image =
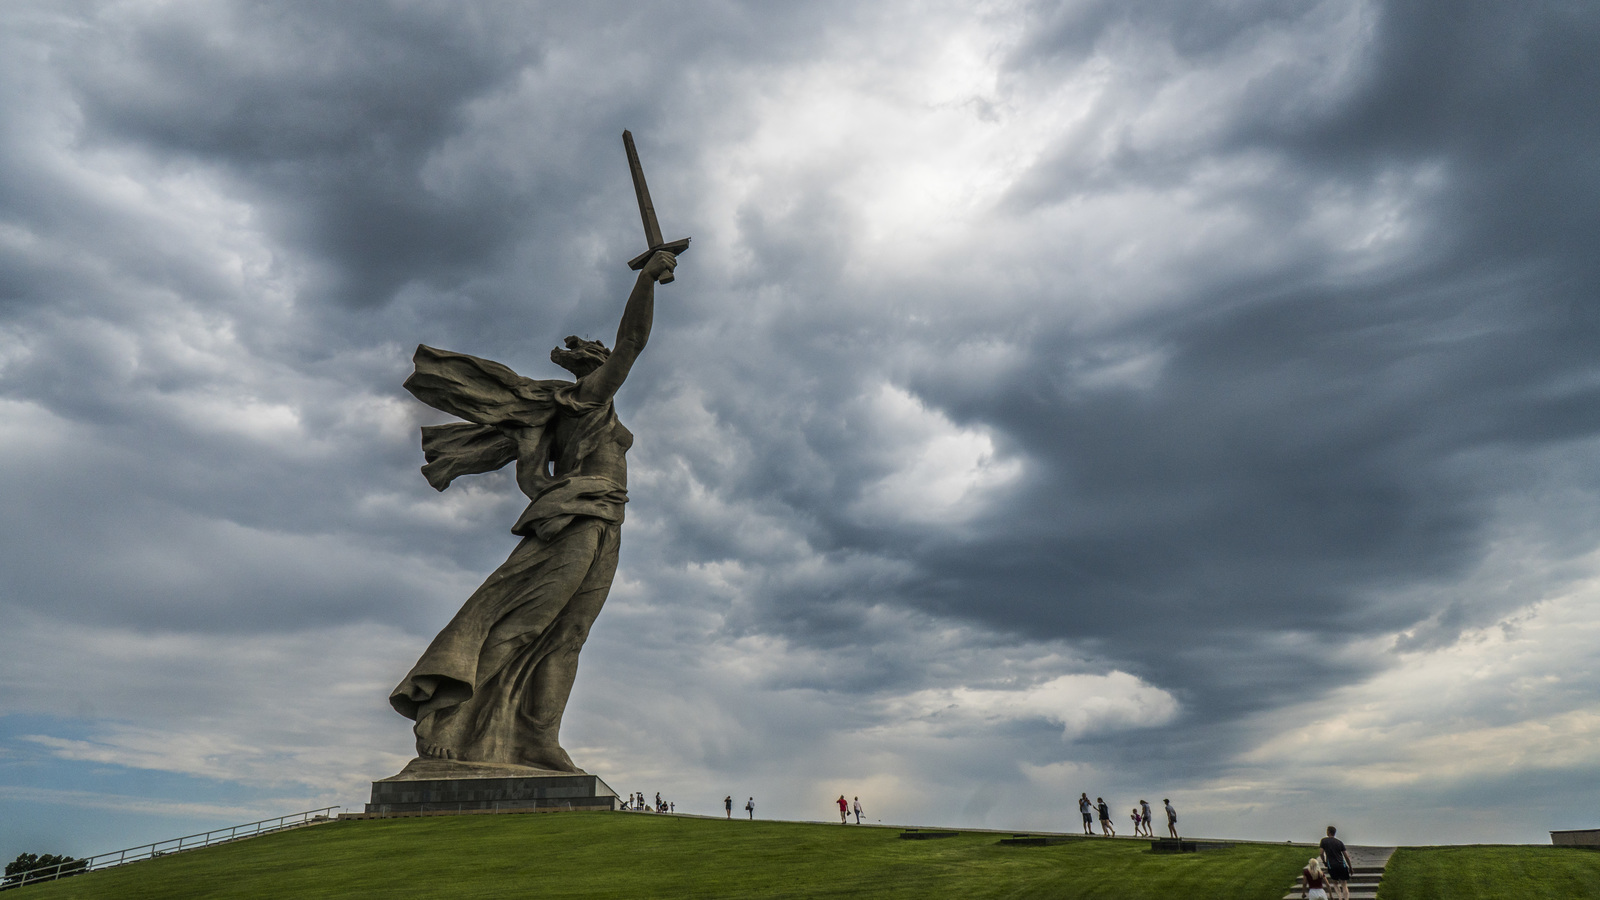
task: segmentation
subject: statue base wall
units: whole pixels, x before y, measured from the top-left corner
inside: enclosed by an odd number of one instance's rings
[[[511,765],[420,759],[413,759],[401,773],[372,783],[372,795],[365,812],[378,814],[457,810],[532,809],[613,810],[620,808],[620,797],[597,776]]]

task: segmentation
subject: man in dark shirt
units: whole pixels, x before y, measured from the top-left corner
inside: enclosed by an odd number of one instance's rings
[[[1326,868],[1332,896],[1341,900],[1349,900],[1349,881],[1351,876],[1352,864],[1345,846],[1336,836],[1336,828],[1330,825],[1327,829],[1327,836],[1320,841],[1321,854]]]

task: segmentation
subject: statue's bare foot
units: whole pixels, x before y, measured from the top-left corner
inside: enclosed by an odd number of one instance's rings
[[[435,713],[419,719],[413,729],[415,735],[418,756],[422,758],[452,760],[462,758],[459,749],[461,741],[459,717],[448,713],[444,714]]]
[[[521,748],[518,755],[520,763],[527,766],[555,771],[583,774],[583,770],[575,765],[566,751],[556,743]]]

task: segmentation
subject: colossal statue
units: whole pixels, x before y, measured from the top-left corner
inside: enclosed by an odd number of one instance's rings
[[[561,719],[576,675],[579,652],[605,600],[616,569],[627,482],[625,455],[634,438],[615,415],[612,400],[649,338],[656,284],[676,268],[676,256],[660,249],[644,263],[623,314],[613,349],[571,335],[550,357],[577,380],[531,380],[496,362],[419,345],[405,387],[422,402],[467,421],[423,428],[424,474],[431,485],[442,491],[458,476],[494,471],[515,460],[517,484],[530,501],[511,530],[522,538],[509,557],[464,604],[389,697],[391,705],[414,723],[419,758],[518,765],[560,772],[581,772],[558,742]]]

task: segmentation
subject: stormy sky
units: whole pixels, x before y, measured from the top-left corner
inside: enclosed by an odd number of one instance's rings
[[[862,797],[869,821],[1075,830],[1075,798],[1175,800],[1186,834],[1304,841],[1335,821],[1352,842],[1546,841],[1546,829],[1600,826],[1600,203],[1600,9],[1586,2],[1109,2],[71,3],[7,3],[0,24],[0,852],[89,853],[327,804],[353,807],[411,756],[410,728],[385,699],[433,635],[517,541],[508,531],[523,503],[508,469],[434,492],[420,475],[419,425],[449,421],[400,389],[417,342],[496,359],[533,378],[561,377],[547,352],[568,333],[611,341],[643,239],[619,135],[634,131],[667,237],[693,236],[675,283],[658,289],[654,333],[616,403],[635,436],[620,574],[584,654],[562,743],[617,791],[659,791],[689,812],[754,795],[761,815],[821,820],[839,793]]]

